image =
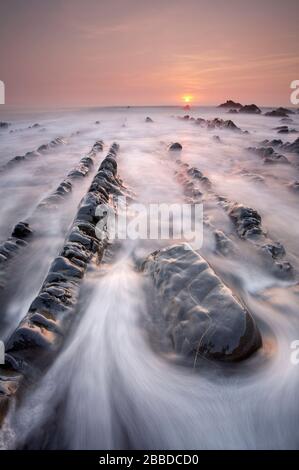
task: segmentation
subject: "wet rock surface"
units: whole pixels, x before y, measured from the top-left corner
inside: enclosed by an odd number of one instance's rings
[[[8,129],[11,124],[7,122],[3,121],[0,121],[0,129]]]
[[[280,139],[276,139],[270,140],[267,139],[261,142],[261,146],[262,145],[269,147],[275,147],[275,148],[286,152],[299,154],[299,138],[298,138],[292,142],[288,142],[282,143],[284,142]]]
[[[290,116],[288,115],[293,113],[294,112],[288,109],[283,107],[280,107],[265,113],[265,116],[274,117],[282,117],[282,118]]]
[[[5,172],[13,168],[17,165],[21,163],[25,162],[33,158],[37,158],[38,157],[42,154],[56,147],[61,145],[66,144],[66,140],[62,137],[57,137],[48,143],[43,145],[39,146],[37,150],[27,152],[26,154],[20,156],[16,156],[1,166],[0,167],[0,174]]]
[[[246,105],[242,107],[239,111],[240,113],[255,114],[261,114],[261,110],[258,106],[254,104],[249,104],[251,105]]]
[[[248,131],[243,131],[231,120],[226,120],[217,117],[213,119],[205,119],[200,117],[196,118],[192,118],[191,119],[189,115],[183,117],[179,116],[178,115],[178,119],[186,121],[188,121],[201,127],[210,130],[227,130],[238,133],[248,133]]]
[[[175,142],[171,144],[170,144],[168,148],[169,151],[180,151],[182,150],[182,146],[179,142]]]
[[[284,134],[297,133],[298,131],[296,129],[292,128],[290,128],[286,125],[282,125],[275,128],[274,130],[276,130],[278,134]]]
[[[240,238],[249,240],[254,243],[258,251],[265,256],[265,266],[271,271],[273,275],[279,278],[289,280],[293,279],[295,273],[292,264],[288,261],[281,258],[285,258],[286,252],[284,247],[279,241],[273,241],[262,226],[262,219],[259,213],[255,210],[238,203],[230,204],[224,202],[224,206],[227,210],[228,214],[234,225],[237,233]]]
[[[182,185],[185,194],[189,203],[203,202],[204,198],[208,197],[209,200],[217,200],[220,205],[228,215],[233,225],[238,236],[242,240],[246,240],[255,245],[256,249],[264,258],[264,266],[274,276],[281,279],[289,280],[293,280],[295,275],[295,271],[291,263],[286,258],[286,252],[282,244],[278,241],[274,241],[262,226],[262,219],[260,214],[255,209],[236,202],[232,202],[214,192],[210,179],[203,175],[201,171],[194,167],[191,167],[179,159],[175,162],[180,166],[175,176]],[[209,228],[215,239],[215,252],[225,256],[229,255],[238,256],[232,241],[225,233],[217,228],[209,221],[204,219],[202,223]],[[261,182],[264,180],[258,175],[249,175],[256,182]]]
[[[10,237],[5,241],[0,244],[0,265],[1,269],[0,276],[0,291],[4,288],[7,280],[7,271],[9,264],[18,254],[20,249],[26,247],[32,238],[32,234],[41,233],[43,224],[39,223],[41,215],[43,218],[45,211],[54,211],[64,200],[72,190],[74,182],[81,178],[85,177],[89,173],[93,166],[96,155],[103,150],[103,143],[100,139],[93,146],[89,153],[81,159],[78,165],[74,169],[69,172],[67,176],[51,194],[47,196],[39,203],[31,217],[26,221],[20,221],[13,229]]]
[[[264,233],[263,232],[261,226],[261,217],[257,211],[251,208],[243,206],[242,204],[235,204],[230,208],[228,213],[234,224],[236,228],[238,235],[242,238],[249,238],[258,236]]]
[[[88,265],[95,256],[100,260],[107,242],[97,239],[95,228],[100,218],[96,213],[97,207],[108,202],[109,191],[103,187],[104,182],[110,183],[113,178],[115,187],[119,184],[116,177],[117,165],[115,160],[118,150],[118,145],[113,143],[107,156],[101,164],[88,191],[82,200],[66,241],[59,255],[53,262],[39,293],[31,305],[27,314],[10,337],[6,345],[6,354],[5,365],[0,370],[0,415],[6,408],[9,400],[17,391],[21,382],[25,379],[34,380],[51,362],[60,348],[74,316],[74,312],[78,299],[81,282]],[[23,237],[30,228],[26,225],[19,225],[14,231]],[[96,146],[102,146],[98,142]]]
[[[224,108],[228,109],[237,110],[241,109],[244,106],[241,103],[235,102],[232,100],[227,100],[226,102],[219,105],[218,107],[220,108]]]
[[[288,159],[288,158],[283,155],[276,152],[275,151],[272,147],[268,146],[266,147],[258,147],[260,148],[253,147],[249,147],[247,150],[259,156],[263,159],[264,164],[288,164],[290,163]],[[283,146],[279,147],[283,149]]]
[[[292,143],[288,142],[286,143],[281,145],[281,149],[287,152],[294,153],[298,154],[299,156],[299,138],[298,138],[293,142]]]
[[[261,337],[255,322],[250,314],[233,295],[230,289],[225,286],[206,261],[196,251],[185,249],[187,245],[176,245],[153,253],[146,259],[142,267],[143,271],[150,277],[158,293],[160,313],[165,323],[165,330],[170,338],[174,349],[177,353],[197,360],[202,357],[221,361],[238,361],[246,358],[256,351],[261,345]]]

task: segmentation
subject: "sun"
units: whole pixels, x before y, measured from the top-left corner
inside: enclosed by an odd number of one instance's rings
[[[193,101],[193,96],[188,94],[189,95],[185,94],[187,95],[183,95],[182,100],[183,98],[184,103],[189,104]]]

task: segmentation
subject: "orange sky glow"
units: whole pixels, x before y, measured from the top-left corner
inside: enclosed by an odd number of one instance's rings
[[[256,103],[260,105],[289,105],[290,82],[299,78],[298,30],[299,0],[250,0],[154,0],[150,2],[142,0],[42,0],[11,0],[0,4],[0,55],[1,59],[0,78],[6,84],[6,104],[27,106],[44,105],[62,106],[95,105],[171,105],[186,103],[207,105],[220,103],[230,98],[243,103]]]

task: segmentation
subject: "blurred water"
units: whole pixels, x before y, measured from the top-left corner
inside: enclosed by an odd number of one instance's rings
[[[149,321],[143,277],[135,272],[131,254],[133,249],[145,255],[161,244],[152,241],[140,243],[125,243],[122,251],[108,267],[90,269],[83,287],[81,311],[63,351],[41,382],[30,392],[16,412],[10,414],[2,435],[2,447],[65,448],[147,448],[158,449],[299,448],[298,409],[299,368],[290,362],[290,343],[299,337],[298,297],[299,292],[297,283],[279,281],[266,270],[253,247],[234,238],[234,244],[241,250],[238,259],[215,256],[212,236],[207,230],[201,252],[246,305],[257,321],[262,332],[264,347],[254,357],[242,363],[224,368],[212,363],[193,369],[178,364],[174,357],[156,352],[147,331]],[[190,122],[176,119],[170,115],[184,115],[179,108],[111,108],[67,110],[28,115],[15,111],[5,117],[17,129],[38,122],[45,128],[42,139],[39,133],[32,130],[11,134],[1,132],[1,156],[4,161],[23,151],[22,145],[29,151],[59,135],[68,137],[68,144],[31,163],[27,163],[0,177],[0,189],[2,198],[0,232],[4,237],[11,232],[11,225],[29,213],[45,193],[56,187],[63,176],[97,139],[102,138],[108,146],[115,139],[120,145],[119,174],[134,191],[138,202],[184,202],[182,188],[175,178],[176,158],[167,152],[167,145],[174,140],[182,143],[181,159],[199,168],[212,182],[214,191],[234,201],[247,204],[260,212],[264,226],[273,239],[283,242],[289,260],[298,269],[298,233],[299,229],[298,196],[287,189],[287,184],[298,178],[298,156],[288,156],[293,165],[263,165],[262,159],[244,150],[263,140],[279,137],[273,128],[280,124],[279,120],[262,116],[230,115],[211,108],[192,109],[193,116],[232,118],[237,125],[251,134],[236,134],[226,131],[208,131]],[[75,192],[69,202],[55,216],[49,236],[38,241],[24,258],[26,268],[18,276],[18,286],[11,280],[11,289],[6,294],[3,316],[9,331],[23,316],[39,288],[51,260],[61,245],[79,199],[85,193],[89,178]],[[206,198],[204,213],[216,227],[230,235],[234,232],[227,215],[212,199]],[[263,176],[264,183],[250,181],[241,170]],[[299,116],[295,116],[293,127],[299,128]],[[223,143],[213,141],[213,135],[219,135]],[[282,139],[294,141],[296,133]],[[154,123],[145,123],[145,116],[150,116]],[[43,252],[40,270],[35,273]],[[71,135],[77,130],[82,132],[78,135]]]

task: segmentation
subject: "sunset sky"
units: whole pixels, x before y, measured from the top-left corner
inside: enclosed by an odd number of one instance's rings
[[[229,98],[246,103],[254,102],[261,105],[290,105],[290,82],[299,78],[299,0],[57,0],[0,0],[0,79],[6,83],[6,104],[27,106],[44,105],[66,106],[87,105],[138,105],[179,104],[183,95],[193,95],[195,104],[217,104]]]

